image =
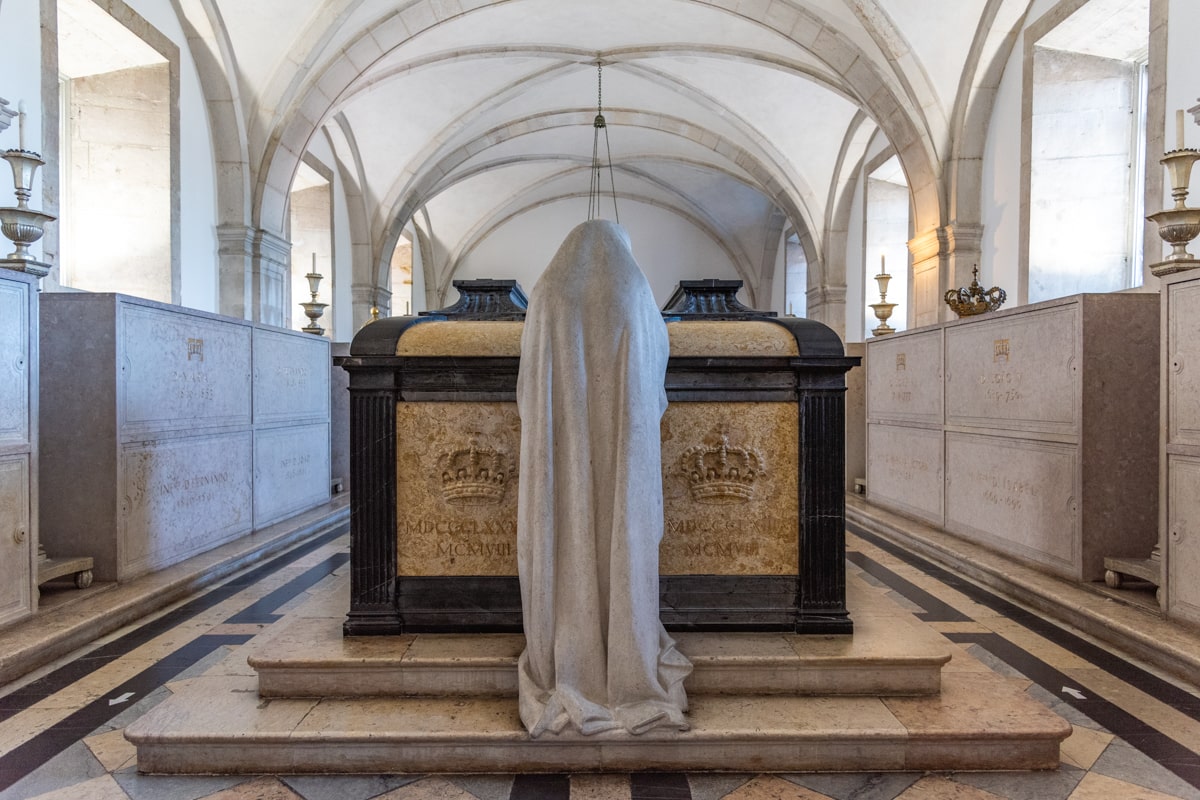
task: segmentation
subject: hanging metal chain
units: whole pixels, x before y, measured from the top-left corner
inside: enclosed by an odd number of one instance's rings
[[[614,169],[612,163],[611,150],[608,133],[608,128],[602,110],[602,63],[597,62],[597,114],[594,120],[594,133],[592,159],[590,173],[588,221],[600,216],[601,175],[602,169],[599,150],[600,130],[604,130],[604,140],[610,176],[610,185],[613,203],[615,221],[619,223],[619,214],[617,210]]]

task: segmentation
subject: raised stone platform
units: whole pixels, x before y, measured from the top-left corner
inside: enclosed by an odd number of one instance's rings
[[[1024,694],[1024,682],[1000,677],[890,601],[883,592],[850,577],[847,597],[857,626],[854,637],[745,634],[690,634],[677,637],[697,665],[689,686],[691,731],[529,738],[520,723],[513,694],[515,658],[523,645],[519,636],[418,636],[339,640],[335,633],[347,605],[344,585],[298,611],[203,676],[171,685],[175,694],[125,730],[138,749],[139,770],[151,773],[298,773],[624,771],[652,770],[735,771],[1021,770],[1057,768],[1060,742],[1070,733],[1070,724]],[[269,697],[269,693],[318,695],[311,697]]]
[[[517,693],[517,660],[524,647],[523,636],[498,634],[454,635],[421,634],[405,636],[343,638],[339,621],[322,618],[297,618],[272,639],[272,645],[248,657],[259,677],[259,696],[275,698],[462,695],[515,697]],[[679,648],[695,666],[685,685],[689,694],[748,695],[927,695],[939,692],[941,669],[952,657],[944,643],[917,626],[904,626],[908,636],[902,638],[883,628],[895,621],[877,616],[864,622],[855,636],[816,636],[770,633],[753,634],[675,633]]]
[[[126,736],[138,747],[138,770],[150,773],[246,773],[563,772],[665,770],[708,771],[834,771],[1054,769],[1059,764],[1059,743],[1071,730],[1065,721],[1026,696],[1019,685],[993,675],[959,673],[947,676],[940,696],[902,698],[693,696],[687,733],[666,733],[544,736],[532,741],[520,723],[512,698],[476,697],[313,699],[262,700],[253,677],[198,678],[126,730]]]

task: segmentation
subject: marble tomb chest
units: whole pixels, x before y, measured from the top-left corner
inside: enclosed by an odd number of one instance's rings
[[[844,547],[844,374],[859,361],[845,356],[838,336],[819,322],[746,309],[734,298],[741,281],[683,281],[664,310],[672,349],[665,386],[670,404],[661,423],[665,529],[660,551],[661,615],[668,628],[678,630],[783,630],[828,633],[852,630],[845,606]],[[520,479],[520,423],[515,400],[525,297],[514,281],[455,281],[462,296],[456,306],[423,315],[382,319],[361,329],[342,364],[351,374],[352,601],[345,629],[348,635],[418,632],[520,631],[521,616],[516,554],[517,483]]]

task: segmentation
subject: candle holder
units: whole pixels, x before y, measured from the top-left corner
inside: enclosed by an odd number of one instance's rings
[[[308,280],[311,296],[311,301],[298,304],[304,309],[305,315],[309,318],[310,324],[302,328],[304,332],[319,336],[323,336],[326,330],[316,322],[323,314],[328,305],[318,301],[318,288],[323,276],[313,271],[304,276]]]
[[[880,324],[872,331],[872,335],[877,337],[891,334],[896,331],[886,323],[891,316],[897,304],[886,302],[886,292],[891,276],[884,271],[875,276],[880,293],[880,302],[869,304]]]
[[[37,169],[45,163],[37,153],[28,150],[10,149],[2,157],[9,162],[13,173],[17,207],[0,207],[0,232],[14,244],[16,249],[5,258],[0,259],[0,267],[26,272],[39,277],[45,276],[51,268],[50,264],[38,261],[30,254],[28,247],[43,237],[46,224],[56,219],[53,215],[31,209],[28,204],[32,191],[32,185]]]
[[[1161,239],[1172,247],[1172,252],[1161,261],[1150,265],[1151,272],[1156,276],[1162,276],[1189,269],[1200,267],[1200,261],[1187,251],[1187,245],[1200,234],[1200,209],[1188,207],[1185,202],[1189,192],[1190,178],[1194,163],[1200,158],[1200,151],[1188,148],[1169,151],[1160,161],[1167,169],[1172,188],[1171,195],[1175,202],[1174,207],[1146,216],[1156,224]]]

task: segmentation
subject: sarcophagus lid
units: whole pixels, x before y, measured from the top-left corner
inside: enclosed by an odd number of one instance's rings
[[[683,281],[664,309],[671,349],[665,388],[670,402],[661,424],[665,530],[660,552],[663,621],[671,628],[724,630],[777,629],[834,632],[851,629],[844,605],[843,533],[839,521],[843,512],[843,374],[859,360],[846,357],[838,335],[818,322],[745,308],[736,298],[741,281],[711,280]],[[376,484],[392,497],[387,517],[370,517],[387,546],[371,551],[391,558],[396,623],[402,630],[517,630],[521,624],[516,559],[516,497],[520,471],[520,424],[515,398],[526,297],[514,280],[455,281],[461,300],[446,309],[371,323],[358,334],[343,365],[351,372],[351,393],[387,393],[394,399],[386,430],[352,415],[352,447],[358,447],[358,427],[391,435],[392,454],[370,467],[385,474],[351,475],[356,494]],[[355,631],[353,608],[347,630],[370,633],[365,622]]]

